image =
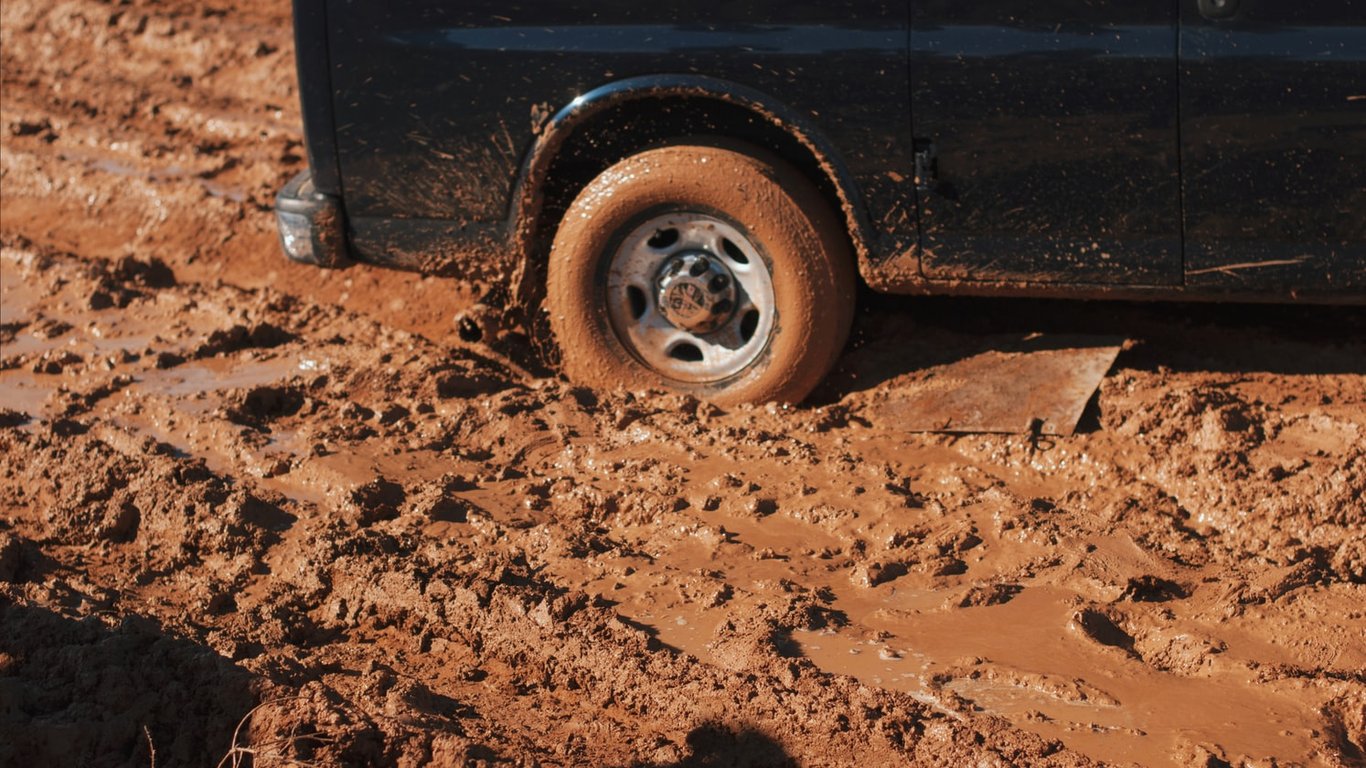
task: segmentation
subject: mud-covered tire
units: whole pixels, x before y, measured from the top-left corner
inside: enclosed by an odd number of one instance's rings
[[[570,379],[600,389],[662,389],[688,392],[720,404],[801,401],[833,367],[848,337],[855,303],[855,272],[847,234],[823,197],[801,173],[769,154],[746,146],[698,144],[654,148],[620,161],[589,183],[568,208],[554,239],[548,265],[547,306],[550,325],[561,352],[563,371]],[[666,270],[684,268],[711,288],[731,282],[730,292],[711,293],[669,284]],[[732,313],[721,327],[710,330],[712,311],[719,318],[729,308]],[[676,297],[702,295],[697,304]],[[659,265],[649,262],[658,251]]]

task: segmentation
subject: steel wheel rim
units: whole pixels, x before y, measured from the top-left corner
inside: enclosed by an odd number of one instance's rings
[[[702,384],[727,380],[745,370],[766,350],[777,321],[772,278],[763,255],[739,228],[712,215],[687,211],[667,213],[648,219],[631,230],[610,256],[604,297],[611,325],[618,339],[637,360],[659,375],[680,382]],[[666,271],[679,260],[694,266],[706,260],[711,270],[701,277],[715,283],[714,275],[728,275],[733,281],[733,306],[714,330],[705,322],[691,328],[661,307],[661,293],[673,288]],[[725,293],[709,292],[709,300]]]

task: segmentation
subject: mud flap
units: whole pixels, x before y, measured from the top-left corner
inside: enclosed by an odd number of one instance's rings
[[[869,415],[876,423],[913,432],[982,433],[1027,433],[1065,435],[1074,433],[1088,402],[1120,352],[1123,338],[1091,336],[1054,336],[1034,334],[1022,339],[1018,336],[991,340],[986,350],[916,372],[912,380],[898,380],[889,387],[886,399],[871,408]]]

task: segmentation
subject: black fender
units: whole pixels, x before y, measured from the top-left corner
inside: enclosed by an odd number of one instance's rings
[[[598,113],[633,100],[649,98],[670,98],[709,99],[743,108],[793,137],[814,159],[838,197],[839,209],[859,262],[866,264],[874,241],[856,183],[833,144],[811,120],[777,100],[746,86],[715,78],[693,75],[652,75],[625,79],[605,84],[575,98],[546,121],[523,160],[512,190],[508,218],[509,241],[516,261],[512,287],[515,303],[529,310],[538,289],[539,271],[534,268],[544,202],[543,188],[555,157],[570,137]]]

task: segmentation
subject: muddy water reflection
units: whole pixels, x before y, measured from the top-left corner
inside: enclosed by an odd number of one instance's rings
[[[1078,612],[1108,594],[1091,572],[1144,563],[1147,556],[1127,538],[1093,538],[1089,544],[1069,543],[1066,548],[1090,550],[1092,562],[1079,562],[1077,576],[1067,580],[1018,579],[1009,589],[981,589],[996,574],[1018,573],[1049,547],[1000,538],[991,525],[993,511],[989,504],[954,511],[986,541],[965,553],[969,573],[928,578],[915,573],[869,587],[850,582],[848,564],[827,554],[854,539],[879,539],[891,528],[912,526],[930,513],[917,509],[855,515],[837,526],[811,524],[796,509],[758,518],[721,509],[710,513],[692,509],[681,513],[670,546],[649,549],[649,557],[609,556],[593,568],[578,560],[549,560],[546,566],[564,580],[585,580],[587,588],[613,600],[624,617],[651,628],[662,643],[707,660],[716,654],[719,628],[729,620],[782,602],[794,589],[829,595],[829,608],[848,623],[793,631],[796,651],[827,672],[852,676],[867,684],[905,692],[931,706],[947,710],[962,706],[1006,717],[1016,725],[1105,761],[1136,761],[1146,765],[1182,765],[1195,744],[1211,743],[1241,755],[1313,755],[1317,733],[1305,723],[1312,698],[1256,685],[1250,660],[1267,657],[1267,647],[1250,648],[1232,639],[1216,663],[1193,673],[1165,672],[1124,649],[1098,642],[1077,624]],[[956,472],[947,452],[937,448],[921,455],[924,480]],[[722,583],[734,586],[734,598],[717,601],[714,586]],[[1049,484],[1034,478],[1025,484],[1036,494]],[[993,595],[984,605],[970,604],[971,594]]]

